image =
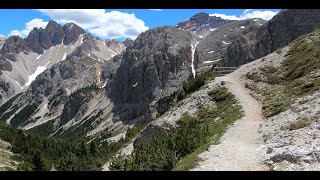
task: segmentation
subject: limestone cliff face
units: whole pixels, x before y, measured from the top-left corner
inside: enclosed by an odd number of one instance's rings
[[[145,32],[138,36],[131,46],[129,46],[121,57],[122,61],[120,66],[109,85],[110,97],[113,101],[122,120],[129,121],[143,116],[147,118],[150,114],[150,107],[152,103],[162,97],[169,95],[182,86],[182,81],[187,79],[191,74],[191,70],[190,66],[191,60],[191,44],[192,34],[174,27],[166,26],[162,26]]]

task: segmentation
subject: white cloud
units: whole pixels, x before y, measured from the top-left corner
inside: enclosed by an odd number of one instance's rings
[[[221,17],[222,19],[235,20],[240,20],[240,18],[234,15],[228,15],[224,14],[214,13],[215,14],[210,14],[210,16],[212,16]]]
[[[23,36],[19,30],[13,30],[7,35],[10,36],[18,36],[23,37]]]
[[[245,9],[243,13],[244,14],[245,14],[253,10],[254,9]]]
[[[26,25],[25,29],[21,30],[12,30],[9,34],[8,36],[17,35],[19,35],[21,37],[27,37],[30,31],[35,27],[39,28],[42,27],[40,28],[45,28],[48,22],[43,21],[43,19],[40,19],[36,18],[34,19],[33,19],[25,24]]]
[[[241,20],[253,18],[260,18],[265,20],[269,20],[276,15],[279,11],[263,10],[259,10],[247,9],[243,11],[243,13],[239,16],[234,15],[218,14],[219,13],[210,14],[210,16],[215,16],[220,17],[224,19],[235,20]]]
[[[241,15],[240,16],[241,19],[259,18],[266,20],[269,20],[275,16],[279,11],[273,12],[275,11],[267,10],[250,10],[246,12],[245,12]]]
[[[162,9],[150,9],[148,10],[155,11],[162,11]]]
[[[149,29],[142,20],[137,18],[132,12],[132,14],[115,11],[107,12],[103,9],[50,9],[40,9],[41,12],[47,15],[54,20],[61,24],[72,22],[77,24],[91,33],[100,37],[105,38],[130,38],[134,39],[141,33]]]
[[[5,38],[5,36],[1,34],[0,33],[0,37]]]

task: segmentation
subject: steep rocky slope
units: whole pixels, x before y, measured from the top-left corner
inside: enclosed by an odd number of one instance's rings
[[[98,62],[88,57],[80,59],[63,61],[54,65],[49,69],[40,74],[31,84],[27,91],[20,94],[3,105],[1,112],[1,119],[15,127],[21,128],[25,130],[30,130],[47,135],[68,138],[84,138],[95,135],[96,138],[103,136],[108,138],[115,135],[115,130],[123,127],[118,123],[115,124],[111,121],[113,104],[105,95],[105,87],[109,77],[113,74],[120,63],[116,58],[103,64]],[[103,74],[102,69],[106,69]],[[102,134],[105,130],[109,131]]]
[[[258,58],[262,57],[283,47],[295,39],[304,34],[309,33],[315,29],[320,27],[320,22],[319,18],[320,14],[320,9],[285,9],[287,10],[282,10],[275,16],[260,28],[246,35],[240,37],[233,43],[229,45],[227,51],[226,55],[223,59],[220,64],[222,66],[238,66],[249,62]]]

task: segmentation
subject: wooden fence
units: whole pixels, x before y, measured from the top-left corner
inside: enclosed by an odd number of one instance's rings
[[[214,69],[213,69],[216,74],[218,75],[216,76],[223,76],[233,72],[234,71],[239,67],[214,67]]]

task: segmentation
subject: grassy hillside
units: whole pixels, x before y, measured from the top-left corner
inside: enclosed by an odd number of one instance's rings
[[[292,42],[291,46],[280,65],[275,67],[274,65],[267,65],[253,70],[246,74],[246,78],[252,81],[246,83],[246,87],[250,89],[256,93],[261,95],[263,104],[263,114],[267,118],[278,114],[288,109],[293,100],[297,98],[312,94],[320,89],[320,31],[317,30],[309,34],[302,36]],[[283,53],[279,49],[278,53]]]

